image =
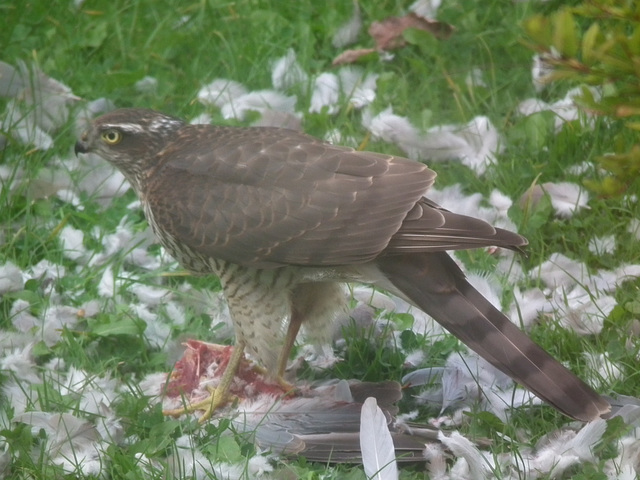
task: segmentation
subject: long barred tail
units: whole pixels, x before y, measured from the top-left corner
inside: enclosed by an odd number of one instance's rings
[[[560,411],[572,418],[583,421],[593,420],[610,411],[610,405],[605,399],[536,344],[467,282],[463,273],[450,256],[443,252],[382,257],[377,260],[378,268],[395,288],[419,308],[427,313],[482,357]]]

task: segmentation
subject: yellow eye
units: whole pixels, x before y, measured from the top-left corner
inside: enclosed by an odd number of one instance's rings
[[[122,139],[122,135],[119,131],[112,129],[108,130],[107,130],[101,134],[101,137],[104,142],[109,145],[115,145],[119,143]]]

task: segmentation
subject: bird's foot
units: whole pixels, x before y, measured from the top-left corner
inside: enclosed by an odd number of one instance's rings
[[[183,358],[177,362],[165,390],[165,401],[170,407],[163,410],[164,415],[174,416],[205,411],[198,421],[203,424],[228,403],[266,393],[276,396],[290,396],[298,391],[281,376],[270,375],[268,371],[250,363],[244,357],[244,347],[241,343],[235,347],[217,345],[193,340],[188,340]],[[175,406],[179,402],[180,407]]]
[[[237,397],[228,392],[223,392],[221,388],[207,387],[207,389],[210,393],[210,395],[203,399],[189,404],[181,408],[163,410],[163,415],[176,417],[185,414],[194,413],[203,409],[204,413],[200,417],[198,421],[200,424],[204,423],[211,418],[214,412],[225,405],[229,402],[235,400]]]
[[[258,365],[254,365],[253,368],[258,373],[266,378],[271,378],[274,383],[280,387],[285,395],[293,395],[300,390],[293,384],[286,380],[282,374],[278,374],[274,376],[270,374],[268,370],[263,367]]]
[[[278,376],[275,380],[276,382],[282,389],[287,396],[296,394],[299,391],[297,387],[286,380],[281,376]]]

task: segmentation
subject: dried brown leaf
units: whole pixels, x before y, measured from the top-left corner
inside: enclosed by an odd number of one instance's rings
[[[333,60],[332,65],[334,66],[353,63],[363,56],[376,52],[376,49],[372,48],[367,48],[363,49],[357,49],[347,50],[338,56]]]
[[[412,12],[402,17],[390,17],[380,22],[375,22],[371,24],[368,31],[369,35],[373,38],[376,44],[376,48],[368,48],[347,50],[335,58],[332,63],[333,66],[354,63],[362,57],[378,51],[387,51],[403,47],[406,43],[403,37],[404,31],[409,28],[413,28],[429,32],[437,38],[447,39],[453,33],[454,27],[449,24],[425,18],[418,15]]]
[[[368,32],[375,41],[378,49],[383,50],[390,50],[404,46],[405,42],[402,36],[404,31],[409,28],[414,28],[429,32],[438,38],[448,38],[453,31],[453,27],[445,23],[427,19],[419,16],[414,13],[410,13],[402,17],[390,17],[380,22],[374,22],[370,27]]]

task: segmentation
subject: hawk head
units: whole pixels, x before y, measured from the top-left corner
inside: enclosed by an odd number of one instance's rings
[[[174,136],[179,129],[186,125],[184,121],[152,110],[131,108],[133,109],[119,109],[104,115],[94,120],[75,145],[75,153],[95,153],[119,168],[134,186],[138,183],[139,174],[149,167],[155,157]]]

